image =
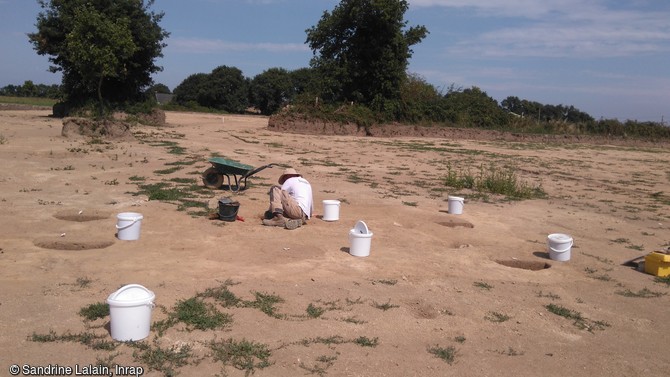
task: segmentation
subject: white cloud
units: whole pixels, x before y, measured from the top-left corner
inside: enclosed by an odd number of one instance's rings
[[[291,43],[245,43],[231,42],[215,39],[183,38],[175,38],[168,41],[169,48],[174,48],[177,52],[194,53],[219,53],[235,51],[235,52],[244,51],[286,52],[298,52],[309,51],[309,49],[305,44]]]
[[[567,9],[583,9],[589,6],[584,4],[584,0],[545,0],[541,1],[535,0],[479,0],[475,1],[469,0],[409,0],[410,6],[420,7],[466,8],[475,10],[479,15],[498,16],[510,16],[530,18],[542,17],[555,12],[562,12]]]
[[[642,6],[635,2],[629,3],[627,8],[614,8],[606,1],[560,0],[482,0],[475,2],[467,0],[413,0],[410,4],[416,7],[466,8],[473,10],[475,17],[482,18],[483,24],[491,31],[476,33],[470,39],[461,41],[449,49],[449,53],[472,54],[495,57],[609,57],[632,56],[648,53],[670,53],[670,12],[667,8],[651,10]]]

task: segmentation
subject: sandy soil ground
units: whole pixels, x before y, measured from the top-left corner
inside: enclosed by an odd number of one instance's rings
[[[51,118],[48,110],[0,110],[0,154],[3,165],[0,193],[0,376],[10,375],[11,365],[26,366],[137,366],[147,376],[178,375],[185,376],[244,375],[250,371],[239,364],[217,360],[210,344],[231,339],[269,352],[266,367],[255,357],[255,375],[264,376],[665,376],[669,373],[670,287],[623,262],[669,246],[670,238],[670,154],[667,148],[402,137],[325,136],[282,133],[267,129],[267,118],[167,113],[167,127],[137,126],[137,142],[61,137],[62,120]],[[122,285],[139,283],[156,294],[152,321],[167,320],[177,304],[211,288],[224,287],[248,305],[226,306],[210,298],[204,300],[233,320],[224,329],[200,330],[179,323],[160,333],[155,326],[141,347],[121,343],[113,350],[98,349],[90,344],[111,344],[109,317],[85,322],[79,310],[103,301]],[[253,166],[277,163],[293,166],[313,184],[317,216],[296,231],[263,227],[259,220],[267,206],[267,191],[283,170],[273,166],[254,175],[247,190],[235,195],[225,190],[202,190],[201,176],[211,156],[225,156]],[[522,181],[543,187],[549,198],[509,202],[493,196],[486,199],[444,186],[448,167],[458,171],[488,169],[512,166]],[[215,206],[218,198],[231,197],[240,202],[239,214],[246,221],[226,222],[206,218],[207,211],[176,202],[149,200],[139,186],[161,183],[184,189],[189,185],[197,200]],[[348,231],[360,219],[374,232],[369,258],[349,256]],[[136,212],[143,214],[139,241],[121,241],[116,238],[117,213]],[[550,233],[565,233],[575,238],[569,262],[557,262],[548,258],[546,240]],[[340,221],[323,222],[321,200],[340,199]],[[466,196],[463,215],[447,214],[447,195]],[[263,313],[258,297],[282,299]],[[551,266],[535,270],[505,266],[516,263],[522,267]],[[563,317],[547,309],[565,309]],[[442,350],[444,360],[430,351]],[[170,357],[171,350],[187,358]]]

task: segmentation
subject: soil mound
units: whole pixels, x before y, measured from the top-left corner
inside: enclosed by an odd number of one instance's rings
[[[281,115],[269,117],[268,129],[276,131],[294,133],[316,135],[344,135],[382,137],[420,137],[441,138],[453,140],[488,140],[518,142],[535,142],[561,144],[578,144],[633,146],[654,146],[661,147],[670,145],[670,141],[662,140],[648,140],[611,136],[556,134],[529,134],[470,128],[461,128],[442,126],[429,126],[407,125],[395,123],[378,125],[364,126],[349,123],[343,124],[336,122]]]
[[[62,136],[69,138],[79,136],[83,136],[99,138],[122,139],[132,139],[134,138],[130,130],[130,124],[124,121],[110,120],[95,120],[87,118],[70,117],[63,120]]]

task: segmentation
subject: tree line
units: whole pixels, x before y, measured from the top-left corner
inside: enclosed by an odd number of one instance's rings
[[[63,93],[60,85],[54,84],[50,85],[40,84],[34,84],[32,80],[27,80],[21,85],[13,85],[11,84],[4,87],[0,88],[0,95],[5,96],[43,98],[58,99],[63,97]]]
[[[412,47],[422,41],[430,32],[422,25],[409,26],[404,16],[410,5],[407,0],[341,0],[332,10],[324,12],[316,24],[306,30],[306,41],[313,53],[308,67],[290,71],[277,67],[269,69],[252,78],[246,78],[239,68],[222,65],[207,73],[195,73],[183,80],[174,90],[173,106],[195,109],[210,109],[232,113],[244,113],[251,108],[265,115],[277,114],[282,109],[292,113],[355,122],[362,124],[394,122],[510,130],[528,132],[564,132],[642,135],[653,137],[670,137],[669,129],[661,124],[596,120],[573,106],[547,105],[510,96],[499,103],[477,87],[457,88],[453,85],[443,92],[419,77],[406,72],[413,53]],[[170,92],[166,86],[152,82],[151,76],[163,69],[155,64],[160,57],[169,33],[160,26],[164,13],[151,10],[155,0],[72,0],[66,1],[38,0],[42,10],[37,17],[37,31],[27,36],[38,54],[49,56],[50,71],[62,73],[61,97],[70,109],[97,107],[100,116],[114,109],[151,108],[154,93]]]

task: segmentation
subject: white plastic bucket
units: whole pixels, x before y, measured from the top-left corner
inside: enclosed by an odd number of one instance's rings
[[[136,284],[130,284],[123,287],[111,294],[107,299],[110,309],[110,325],[112,338],[118,341],[136,341],[148,337],[151,323],[151,315],[154,304],[155,294],[143,286]]]
[[[464,198],[455,196],[448,196],[448,211],[450,214],[454,214],[459,215],[463,213],[464,203]]]
[[[124,213],[119,213],[117,216],[117,223],[116,227],[117,231],[117,238],[121,240],[138,240],[140,236],[141,224],[143,217],[140,213],[126,212]]]
[[[366,224],[362,220],[357,222],[354,228],[349,231],[350,251],[349,251],[352,256],[362,257],[366,257],[370,255],[371,242],[373,234],[374,233],[370,232]]]
[[[340,200],[323,200],[323,215],[322,220],[327,221],[335,221],[339,220]]]
[[[573,238],[566,234],[555,233],[548,235],[547,239],[548,243],[548,249],[549,255],[551,260],[560,261],[566,261],[570,260],[571,254],[571,248],[573,245]]]

